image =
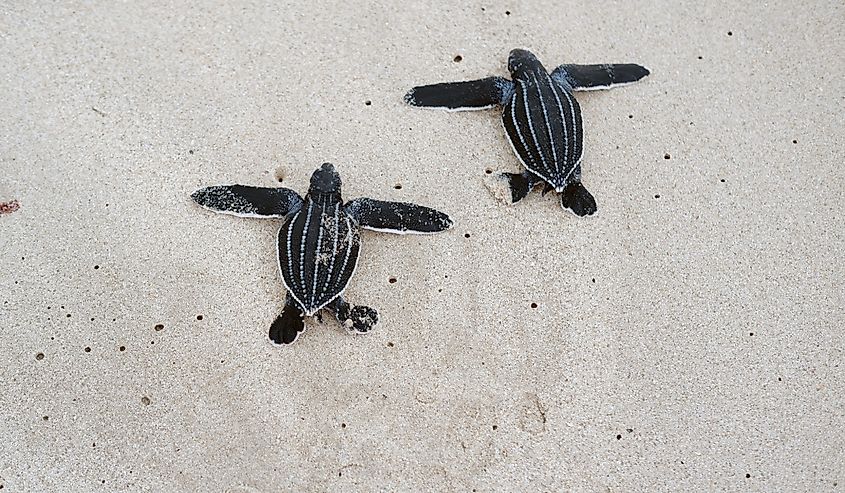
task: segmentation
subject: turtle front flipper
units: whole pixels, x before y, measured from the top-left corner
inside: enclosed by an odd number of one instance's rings
[[[245,217],[282,218],[302,207],[303,200],[295,191],[285,188],[271,188],[236,185],[209,186],[195,191],[191,196],[194,201],[203,207],[215,212]]]
[[[551,77],[564,86],[576,91],[597,90],[606,89],[635,82],[649,75],[650,71],[646,68],[637,64],[600,64],[588,65],[562,64],[551,73]]]
[[[269,331],[269,339],[276,344],[282,344],[287,345],[293,343],[305,329],[304,318],[304,314],[292,297],[289,294],[286,299],[286,303],[282,313],[276,319],[272,324]]]
[[[367,198],[360,198],[349,201],[344,207],[345,212],[354,219],[361,227],[373,230],[401,234],[411,233],[422,234],[428,234],[440,232],[448,229],[454,224],[448,215],[434,209],[410,203],[383,201]]]
[[[338,320],[348,332],[358,334],[364,334],[370,332],[374,326],[378,323],[378,314],[375,309],[365,306],[353,306],[348,304],[340,295],[326,307],[334,312]]]
[[[498,104],[504,104],[514,92],[514,82],[501,77],[489,77],[484,79],[460,82],[443,83],[414,87],[405,96],[405,101],[412,106],[438,108],[454,111],[465,110],[477,110],[489,108]]]
[[[579,217],[591,215],[597,212],[597,205],[594,198],[581,182],[574,182],[567,186],[561,193],[561,205],[564,209],[569,210]]]

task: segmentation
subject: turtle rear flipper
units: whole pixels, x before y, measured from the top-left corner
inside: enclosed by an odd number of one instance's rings
[[[269,339],[276,344],[292,344],[305,329],[304,318],[304,314],[289,295],[283,311],[272,324],[269,331]]]
[[[501,173],[501,177],[507,181],[511,195],[511,204],[515,203],[525,198],[533,187],[539,182],[538,177],[530,172],[526,171],[521,174],[510,173],[506,172]]]
[[[600,90],[632,83],[638,81],[651,73],[648,69],[638,64],[598,64],[588,65],[562,64],[550,74],[553,79],[575,91]]]
[[[210,186],[195,191],[191,196],[194,201],[203,207],[216,212],[243,217],[282,218],[288,214],[297,210],[302,206],[303,200],[295,191],[285,188],[270,188],[239,185],[230,185]]]
[[[349,201],[344,207],[346,213],[358,222],[361,227],[373,230],[401,234],[411,233],[428,234],[444,231],[450,228],[453,223],[449,216],[434,209],[410,203],[383,201],[367,198],[359,198]]]
[[[561,206],[565,209],[569,210],[580,217],[591,215],[598,211],[595,199],[580,182],[574,182],[567,186],[561,193]]]
[[[414,87],[405,96],[405,101],[412,106],[447,109],[453,111],[486,109],[505,102],[513,93],[515,85],[510,80],[500,77],[489,77],[484,79],[459,82],[443,83]]]
[[[338,320],[348,332],[359,334],[364,334],[369,332],[378,322],[378,314],[375,309],[365,306],[353,306],[346,302],[342,297],[339,296],[326,307],[335,312]]]

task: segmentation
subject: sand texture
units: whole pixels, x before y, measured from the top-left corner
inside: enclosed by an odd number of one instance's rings
[[[2,492],[191,491],[237,492],[322,491],[842,491],[845,486],[845,263],[845,62],[845,5],[841,1],[777,2],[407,2],[347,3],[320,0],[281,5],[277,2],[3,2],[0,11],[0,479]],[[307,189],[310,173],[324,161],[335,163],[344,180],[344,196],[415,202],[449,212],[456,225],[446,233],[422,237],[363,231],[360,262],[345,297],[378,310],[380,322],[369,335],[349,335],[330,315],[314,321],[292,347],[272,346],[266,332],[285,302],[275,257],[278,221],[215,215],[190,201],[190,193],[203,186],[234,183]],[[652,76],[628,87],[578,94],[585,124],[584,183],[598,201],[598,214],[584,220],[562,210],[554,192],[506,206],[485,187],[485,171],[520,171],[495,110],[451,113],[407,107],[402,96],[413,85],[505,75],[507,54],[514,47],[531,48],[550,70],[560,63],[638,62],[652,69]]]

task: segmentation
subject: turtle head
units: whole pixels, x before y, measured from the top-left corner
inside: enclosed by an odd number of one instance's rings
[[[508,70],[515,78],[522,72],[535,68],[539,63],[539,62],[535,55],[529,51],[524,49],[512,49],[508,58]]]
[[[331,163],[324,163],[319,169],[315,170],[311,177],[309,193],[320,194],[340,194],[342,183],[340,176]]]

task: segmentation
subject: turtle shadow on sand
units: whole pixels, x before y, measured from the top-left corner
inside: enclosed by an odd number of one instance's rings
[[[499,105],[503,107],[502,124],[513,150],[525,169],[522,173],[503,172],[485,179],[485,184],[494,196],[509,205],[520,201],[537,185],[544,184],[543,194],[553,191],[559,194],[562,207],[581,217],[594,214],[597,210],[596,200],[581,182],[581,163],[583,156],[583,126],[580,107],[572,92],[611,88],[635,82],[650,74],[649,70],[637,64],[561,65],[550,73],[530,51],[515,48],[509,53],[508,68],[513,80],[497,77],[461,82],[443,83],[414,87],[405,96],[405,101],[413,106],[459,111],[487,109]]]
[[[191,195],[194,201],[205,208],[216,212],[244,217],[285,219],[278,233],[277,250],[280,273],[287,292],[285,308],[270,327],[269,337],[275,344],[292,344],[305,329],[304,316],[315,316],[324,308],[333,312],[340,323],[351,333],[362,334],[369,332],[378,322],[378,312],[371,307],[351,305],[341,296],[354,273],[360,249],[360,228],[400,234],[431,234],[449,229],[453,223],[447,215],[434,209],[409,203],[360,198],[344,203],[341,194],[342,180],[332,164],[326,162],[312,174],[309,190],[304,198],[288,188],[268,188],[239,185],[210,186],[196,191]]]

